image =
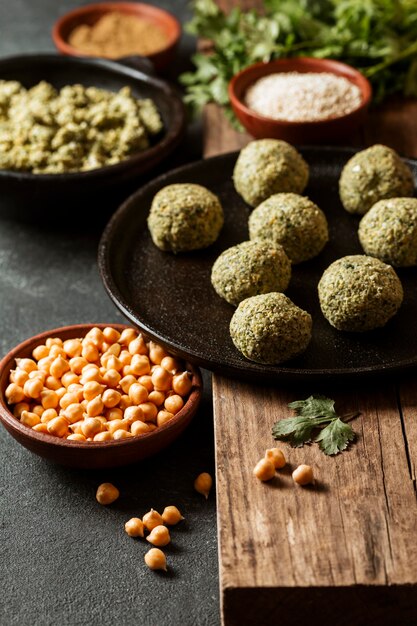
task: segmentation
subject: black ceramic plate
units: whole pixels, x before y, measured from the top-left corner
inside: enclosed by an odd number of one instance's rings
[[[313,315],[313,338],[307,350],[302,356],[278,366],[264,366],[245,359],[237,350],[230,339],[228,327],[234,308],[218,297],[210,283],[211,266],[221,251],[248,238],[247,223],[250,209],[234,190],[231,178],[238,152],[205,160],[178,169],[156,179],[128,199],[115,214],[104,232],[99,249],[99,266],[106,289],[115,303],[129,319],[173,352],[208,369],[241,378],[265,380],[318,378],[324,375],[340,377],[398,371],[417,365],[417,269],[410,269],[398,271],[404,287],[405,298],[399,313],[382,329],[363,334],[350,334],[336,331],[325,319],[320,310],[317,292],[317,283],[325,268],[337,258],[350,254],[362,253],[357,234],[359,219],[345,212],[338,197],[338,181],[342,167],[354,151],[349,149],[307,148],[300,150],[310,166],[310,182],[305,193],[324,210],[329,221],[330,241],[320,255],[312,261],[293,267],[293,275],[287,294],[295,303]],[[186,182],[203,184],[220,197],[225,213],[225,224],[217,243],[207,250],[175,256],[162,252],[153,245],[147,227],[146,221],[153,195],[166,184]],[[417,162],[409,163],[417,179]]]

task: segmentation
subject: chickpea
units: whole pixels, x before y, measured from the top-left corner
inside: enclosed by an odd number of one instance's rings
[[[18,368],[27,372],[27,374],[37,369],[37,365],[34,360],[33,360],[29,358],[19,358],[17,359],[16,360],[16,364]]]
[[[147,566],[152,570],[160,570],[167,571],[167,567],[165,554],[158,548],[152,548],[145,554],[144,559]]]
[[[106,411],[106,416],[108,421],[111,421],[117,419],[122,419],[124,414],[122,410],[118,407],[115,408],[111,409],[110,409]]]
[[[275,475],[275,466],[271,459],[262,458],[256,465],[252,473],[260,480],[264,482],[272,479]]]
[[[125,328],[122,332],[119,339],[119,344],[128,346],[132,340],[133,341],[137,337],[137,333],[134,329],[130,328]]]
[[[125,394],[126,394],[130,391],[129,390],[132,385],[137,383],[137,379],[132,375],[130,375],[123,377],[120,381],[120,386]]]
[[[124,527],[127,534],[131,537],[144,537],[144,526],[142,521],[138,518],[134,517],[126,522]]]
[[[164,357],[168,356],[165,350],[159,345],[151,341],[150,343],[149,341],[149,357],[153,364],[155,364],[159,365]]]
[[[314,482],[314,478],[313,471],[312,467],[304,464],[300,464],[293,472],[292,475],[293,481],[302,486],[309,484]]]
[[[47,422],[48,433],[55,436],[60,437],[65,437],[68,433],[68,422],[63,416],[59,416]]]
[[[119,358],[114,355],[110,354],[104,361],[103,364],[106,368],[108,370],[114,369],[115,370],[119,372],[123,370],[123,365]]]
[[[106,327],[102,332],[104,340],[107,342],[112,344],[118,342],[120,338],[120,333],[114,328],[110,327]]]
[[[82,342],[78,339],[69,339],[63,342],[63,349],[68,357],[72,358],[81,356],[82,350]]]
[[[207,500],[209,494],[212,487],[213,481],[211,476],[209,473],[203,472],[197,476],[194,482],[194,487],[197,492],[203,495]]]
[[[286,464],[286,459],[281,449],[274,447],[276,448],[267,449],[265,453],[265,458],[273,463],[275,468],[279,469],[283,468]]]
[[[38,369],[39,370],[44,371],[48,376],[50,373],[50,367],[54,360],[52,357],[48,356],[39,360],[37,365]]]
[[[118,429],[120,430],[116,430],[113,434],[113,439],[117,441],[133,437],[132,433],[128,431],[123,429]]]
[[[39,423],[31,427],[35,432],[39,432],[45,434],[47,434],[47,425],[44,423]]]
[[[156,546],[161,547],[168,545],[171,539],[169,531],[167,527],[163,525],[158,525],[160,526],[156,526],[146,538],[148,542]]]
[[[181,365],[178,359],[175,358],[170,356],[165,356],[162,360],[160,364],[162,368],[163,368],[172,374],[176,373],[181,369]]]
[[[15,383],[10,383],[5,391],[5,395],[9,404],[16,404],[21,402],[25,399],[25,395],[24,389]],[[26,385],[28,382],[23,383]]]
[[[130,432],[131,432],[133,436],[139,436],[147,433],[151,431],[148,424],[139,420],[135,421],[131,424]]]
[[[11,382],[15,382],[18,386],[23,387],[24,383],[29,379],[29,375],[26,371],[22,370],[18,368],[12,372],[13,376],[11,374],[10,378]]]
[[[108,431],[113,435],[118,430],[123,429],[127,431],[128,427],[127,423],[120,419],[116,419],[109,422],[108,421],[107,427]]]
[[[60,407],[64,410],[69,406],[72,404],[78,404],[79,398],[79,397],[78,393],[73,393],[75,392],[70,393],[65,390],[67,392],[62,395],[62,396],[59,401],[59,403]],[[58,390],[54,392],[56,394],[60,391]]]
[[[149,393],[153,391],[154,389],[151,376],[149,375],[146,375],[139,377],[138,382],[140,384],[146,388]]]
[[[123,377],[127,376],[132,375],[132,373],[130,365],[124,365],[122,369],[121,373],[123,376]]]
[[[122,350],[119,356],[119,359],[123,365],[124,366],[130,365],[132,358],[132,356],[128,350]]]
[[[131,360],[130,367],[131,373],[136,376],[140,376],[145,375],[149,373],[151,368],[148,356],[141,354],[134,354]]]
[[[152,422],[156,421],[158,410],[156,406],[153,403],[149,402],[145,402],[147,403],[142,403],[138,405],[142,411],[144,416],[144,420],[147,422]]]
[[[103,403],[106,408],[113,408],[119,404],[121,397],[121,393],[113,389],[106,389],[102,395],[102,399]]]
[[[105,371],[102,375],[103,383],[107,385],[108,387],[112,388],[116,388],[121,380],[121,376],[117,370],[111,369]]]
[[[68,386],[67,391],[69,393],[74,394],[77,396],[77,400],[79,403],[84,400],[84,396],[83,393],[84,389],[82,385],[78,383],[72,383]]]
[[[173,391],[181,396],[187,396],[190,392],[192,388],[192,377],[189,372],[185,371],[180,374],[178,374],[173,377],[172,386]]]
[[[61,400],[63,396],[67,393],[67,391],[65,387],[59,387],[59,388],[55,390],[55,391],[59,398]]]
[[[45,345],[40,345],[35,348],[34,349],[32,353],[33,358],[37,361],[48,356],[49,354],[49,348]]]
[[[104,340],[104,336],[102,330],[97,327],[93,327],[85,336],[85,338],[83,344],[85,341],[93,343],[93,344],[99,348],[102,344]]]
[[[53,345],[50,349],[49,356],[55,359],[56,358],[60,356],[65,359],[67,355],[66,355],[65,351],[61,347],[57,345]]]
[[[164,410],[162,410],[158,412],[157,417],[157,426],[160,427],[162,426],[171,420],[174,416],[174,414]]]
[[[178,508],[176,506],[170,505],[165,508],[162,514],[162,518],[165,524],[170,525],[175,525],[184,519]]]
[[[155,390],[162,391],[166,391],[171,388],[172,380],[172,374],[163,368],[159,366],[155,368],[152,374],[152,382],[154,386]]]
[[[131,355],[147,355],[148,353],[148,349],[145,341],[142,334],[140,334],[137,338],[131,341],[128,346],[128,350]]]
[[[86,439],[85,436],[80,433],[74,433],[69,435],[68,435],[66,439],[72,441],[84,441],[85,443]]]
[[[167,411],[174,414],[174,415],[180,411],[183,407],[184,406],[184,402],[181,396],[177,395],[172,395],[168,397],[167,397],[164,403],[164,406]]]
[[[58,416],[57,411],[53,408],[49,409],[46,409],[42,414],[41,418],[41,422],[46,424],[50,421]]]
[[[138,421],[144,422],[145,420],[144,414],[142,409],[138,406],[131,406],[126,408],[123,414],[123,419],[127,420],[131,425],[134,422],[140,420]]]
[[[130,399],[134,404],[138,405],[144,402],[148,399],[148,392],[145,387],[144,387],[138,383],[134,383],[134,384],[130,386],[128,394]]]
[[[56,391],[57,389],[61,387],[61,382],[58,378],[48,375],[50,376],[47,376],[44,383],[46,388]]]
[[[82,348],[82,352],[81,354],[83,358],[92,363],[98,361],[99,357],[99,353],[98,349],[94,343],[90,341],[84,341],[83,344]]]
[[[79,376],[72,372],[72,371],[68,371],[62,376],[61,381],[62,385],[67,388],[72,384],[77,384],[79,381]]]
[[[117,500],[120,494],[118,489],[114,485],[110,483],[103,483],[99,485],[96,494],[96,498],[99,503],[103,505],[108,505],[112,503]]]
[[[13,408],[13,413],[14,417],[19,418],[20,418],[21,413],[24,411],[29,411],[30,407],[28,403],[26,402],[18,402]]]
[[[86,413],[91,417],[95,417],[102,414],[104,407],[104,405],[101,397],[100,396],[96,396],[95,398],[88,402],[86,410]]]
[[[43,390],[40,395],[42,405],[44,409],[56,408],[59,404],[59,400],[58,396],[55,391],[51,390]]]
[[[45,345],[49,348],[50,348],[54,345],[62,346],[63,344],[63,343],[62,339],[58,338],[48,337],[45,342]]]
[[[98,367],[95,366],[87,369],[83,368],[83,372],[80,381],[81,384],[84,385],[92,381],[100,383],[102,382],[102,376]]]
[[[165,397],[165,393],[160,391],[151,391],[147,399],[158,407],[162,405],[164,403]]]
[[[156,510],[152,509],[143,516],[143,523],[145,527],[148,531],[152,531],[157,526],[163,525],[163,518]]]
[[[112,440],[113,438],[111,433],[107,431],[103,431],[98,433],[93,437],[93,441],[97,442],[108,441]]]
[[[128,407],[133,405],[133,403],[129,396],[125,394],[124,393],[121,397],[119,404],[119,408],[123,411]]]
[[[32,412],[26,411],[22,411],[21,415],[20,416],[20,422],[25,425],[32,428],[34,426],[40,423],[41,423],[41,421],[40,417],[36,414]]]
[[[84,415],[83,407],[78,403],[72,403],[65,408],[62,413],[64,417],[68,420],[70,424],[72,424],[83,419]]]
[[[61,378],[65,372],[67,372],[70,368],[69,363],[61,356],[57,356],[52,363],[50,367],[50,374],[57,378]]]
[[[70,368],[75,374],[79,375],[81,374],[83,369],[88,363],[88,361],[84,358],[80,356],[76,357],[74,357],[70,359],[69,364]]]
[[[23,392],[26,397],[35,399],[39,398],[43,389],[43,384],[41,380],[37,379],[30,379],[26,381],[23,387]],[[23,398],[19,399],[20,402]]]
[[[156,424],[148,422],[147,423],[149,432],[153,432],[157,428]]]
[[[31,411],[40,417],[42,417],[42,415],[45,409],[40,405],[35,405]]]
[[[83,398],[88,401],[92,400],[103,393],[105,387],[96,381],[90,381],[85,383],[83,389]]]
[[[30,372],[28,376],[28,378],[29,380],[38,379],[44,384],[44,383],[46,379],[46,373],[39,370],[35,370],[31,372]]]

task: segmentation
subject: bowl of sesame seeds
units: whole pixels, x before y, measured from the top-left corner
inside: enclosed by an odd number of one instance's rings
[[[254,64],[234,76],[229,84],[229,95],[232,107],[239,121],[253,137],[282,139],[292,143],[334,143],[351,135],[364,123],[372,94],[372,89],[368,80],[357,70],[346,64],[331,60],[305,57],[299,57]]]
[[[182,433],[196,413],[201,398],[202,388],[201,374],[197,368],[168,353],[162,346],[149,340],[136,329],[120,324],[85,324],[64,327],[41,333],[24,341],[6,354],[0,363],[0,421],[13,438],[29,450],[56,463],[68,466],[89,469],[120,466],[139,461],[155,454],[169,445]]]

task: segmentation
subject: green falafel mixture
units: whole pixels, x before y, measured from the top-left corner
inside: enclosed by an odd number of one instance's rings
[[[392,267],[375,258],[363,255],[350,255],[337,260],[326,269],[319,282],[318,291],[321,309],[324,316],[332,326],[341,331],[362,332],[382,327],[396,314],[400,307],[403,299],[403,290],[400,280]]]
[[[153,200],[148,218],[148,225],[154,244],[162,250],[176,253],[200,249],[208,247],[217,239],[224,222],[223,209],[217,196],[204,187],[196,184],[173,184],[165,187],[156,194]]]
[[[230,323],[230,332],[232,340],[237,349],[248,359],[262,364],[278,364],[288,360],[302,353],[307,347],[311,339],[312,321],[310,314],[296,306],[288,297],[281,293],[268,293],[248,298],[240,303],[233,316]]]
[[[360,223],[358,232],[360,241],[365,253],[398,267],[407,267],[417,265],[417,198],[394,198],[387,200],[382,200],[376,203],[362,219]]]
[[[249,297],[270,292],[284,292],[288,286],[291,275],[291,263],[281,246],[265,241],[245,241],[222,252],[213,265],[211,276],[211,282],[218,295],[223,298],[229,303],[236,306],[243,300]]]
[[[363,215],[377,202],[381,200],[396,197],[408,197],[414,194],[414,182],[412,173],[409,167],[399,156],[396,152],[387,146],[377,144],[355,154],[344,166],[339,182],[339,190],[341,201],[347,212]]]
[[[272,139],[262,139],[251,142],[241,150],[234,169],[233,178],[236,190],[250,206],[256,206],[274,194],[282,192],[290,192],[301,193],[307,185],[309,174],[308,165],[294,147],[284,141]]]
[[[249,218],[249,232],[251,240],[263,240],[282,245],[287,255],[294,264],[308,260],[318,255],[322,250],[329,238],[327,219],[321,209],[306,197],[293,193],[280,193],[272,196],[259,205],[251,214]]]

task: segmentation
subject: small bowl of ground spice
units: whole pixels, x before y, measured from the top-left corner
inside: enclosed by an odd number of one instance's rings
[[[181,35],[181,26],[177,19],[167,11],[148,4],[124,2],[89,4],[67,13],[56,22],[52,31],[53,41],[60,52],[67,55],[109,58],[114,60],[135,55],[148,58],[153,64],[156,70],[160,71],[167,67],[174,58],[175,50]]]
[[[372,91],[369,81],[359,72],[350,66],[333,60],[301,57],[254,64],[234,76],[229,85],[229,95],[232,107],[238,119],[248,132],[256,138],[273,138],[282,139],[291,143],[335,143],[355,132],[364,121],[372,95]]]

